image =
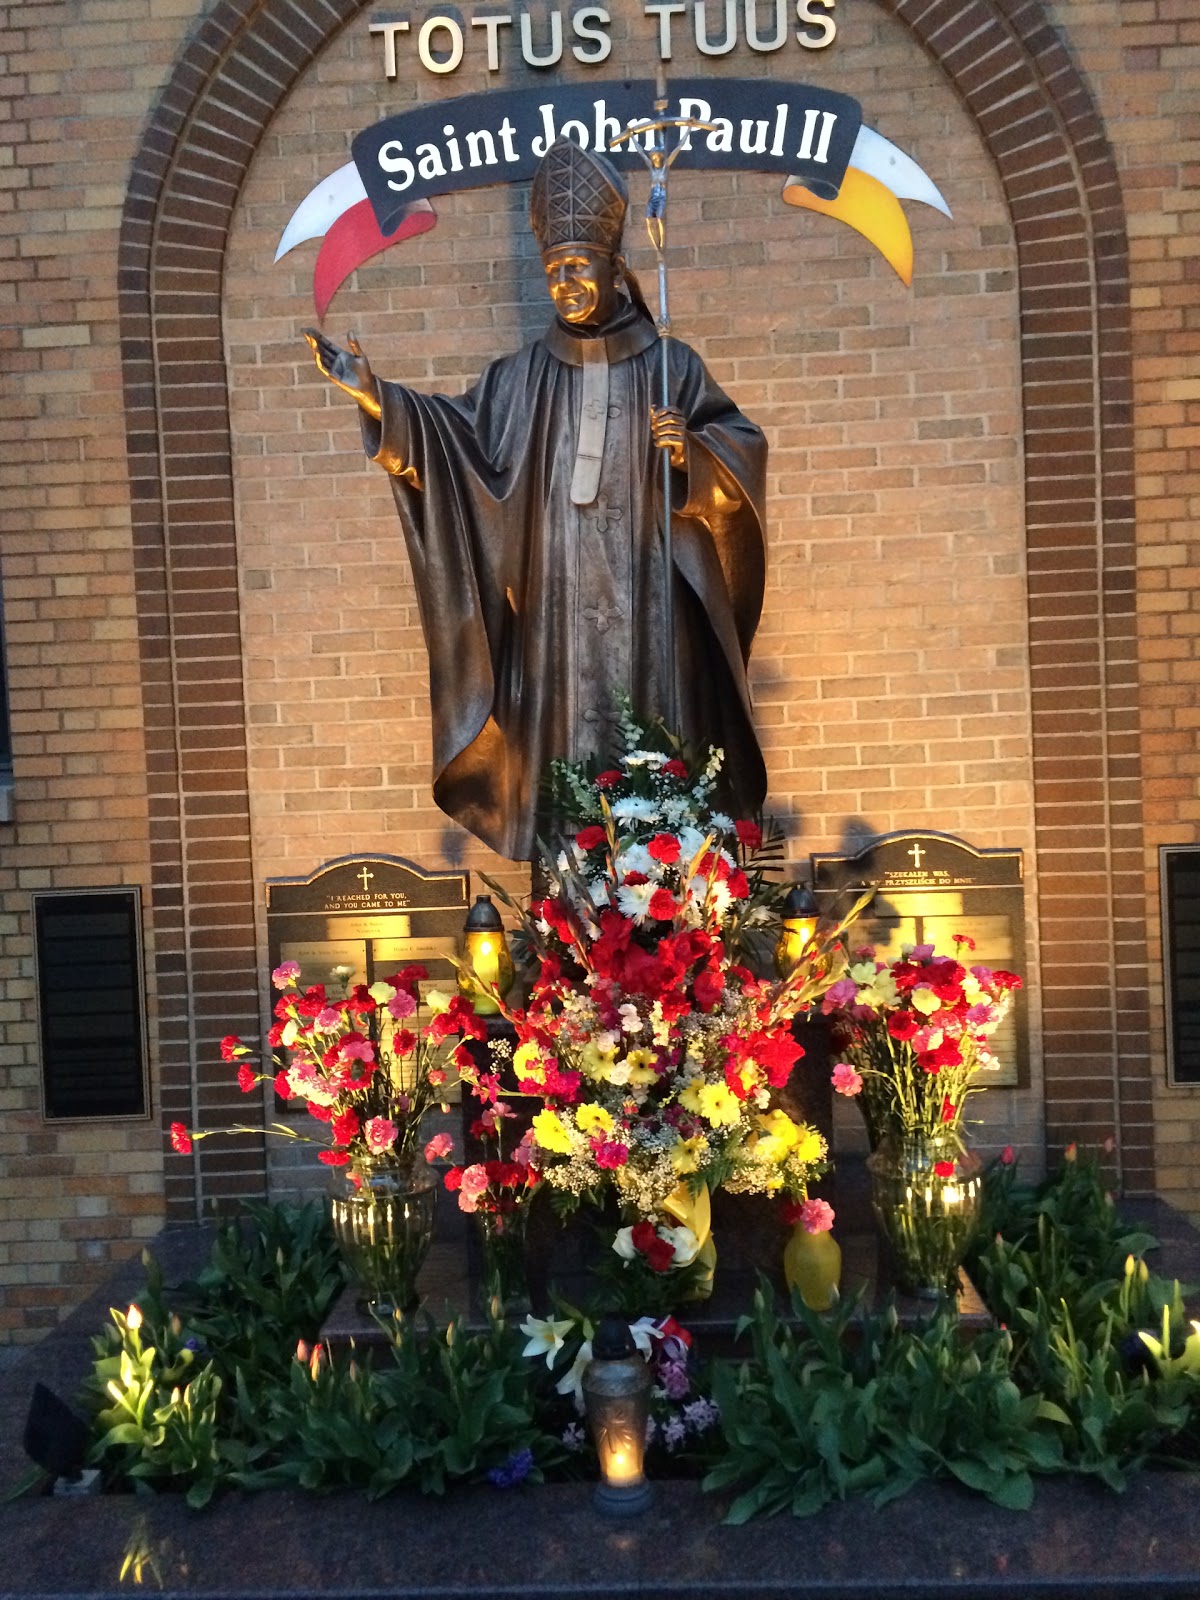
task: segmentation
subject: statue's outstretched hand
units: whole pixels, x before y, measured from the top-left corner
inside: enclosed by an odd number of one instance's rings
[[[369,362],[353,332],[348,334],[348,348],[344,349],[316,329],[307,328],[302,331],[313,353],[317,369],[334,384],[351,395],[366,412],[377,420],[382,416],[377,385]]]
[[[682,412],[674,407],[652,407],[650,409],[651,433],[655,446],[668,451],[671,467],[685,470],[687,463],[686,425]]]

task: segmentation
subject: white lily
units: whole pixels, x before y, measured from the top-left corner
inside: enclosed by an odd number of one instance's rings
[[[541,1319],[528,1315],[520,1325],[520,1331],[527,1336],[528,1342],[522,1353],[524,1357],[537,1357],[545,1354],[548,1369],[552,1368],[557,1354],[564,1346],[566,1336],[575,1326],[573,1319]]]
[[[582,1374],[592,1358],[592,1340],[584,1340],[570,1369],[561,1377],[556,1385],[556,1392],[561,1395],[572,1394],[577,1411],[581,1413],[585,1410],[582,1389]]]

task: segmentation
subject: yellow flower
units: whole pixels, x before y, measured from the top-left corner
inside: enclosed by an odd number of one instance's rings
[[[544,1082],[545,1069],[541,1049],[535,1042],[528,1042],[518,1047],[513,1056],[513,1066],[515,1076],[519,1084],[523,1079],[532,1079],[538,1082]]]
[[[789,1148],[798,1143],[802,1135],[802,1130],[784,1111],[776,1109],[759,1116],[756,1120],[763,1133],[772,1138],[779,1141]]]
[[[700,1094],[705,1086],[702,1079],[692,1079],[678,1095],[678,1103],[687,1110],[699,1114],[702,1109]]]
[[[821,1135],[813,1129],[805,1127],[794,1153],[797,1160],[806,1163],[815,1162],[823,1159],[827,1149],[825,1141]]]
[[[699,1111],[712,1126],[726,1125],[733,1126],[740,1121],[742,1104],[725,1083],[704,1084],[699,1093]]]
[[[577,1128],[585,1134],[590,1136],[598,1133],[609,1134],[613,1129],[613,1119],[607,1110],[595,1103],[588,1103],[575,1108],[575,1120]]]
[[[697,1171],[699,1167],[699,1159],[704,1150],[705,1140],[700,1136],[694,1138],[678,1142],[671,1151],[670,1158],[675,1171],[681,1175]]]
[[[616,1046],[602,1050],[594,1040],[589,1040],[582,1048],[580,1059],[581,1068],[584,1074],[590,1077],[604,1079],[607,1075],[607,1069],[614,1060],[616,1053]]]
[[[931,1015],[941,1008],[941,1001],[930,988],[920,987],[913,990],[911,994],[911,1003],[913,1008],[924,1015]]]
[[[655,1054],[652,1050],[641,1049],[630,1052],[627,1058],[630,1069],[628,1076],[628,1083],[634,1087],[646,1087],[658,1082],[658,1075],[651,1064],[655,1059]]]
[[[549,1151],[567,1154],[571,1153],[572,1145],[568,1131],[556,1113],[549,1109],[545,1109],[536,1115],[533,1121],[533,1132],[535,1140],[540,1147]]]

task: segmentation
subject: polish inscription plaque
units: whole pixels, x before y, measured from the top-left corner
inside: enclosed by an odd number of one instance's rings
[[[954,934],[964,934],[975,941],[975,951],[963,953],[964,964],[1007,969],[1026,976],[1025,917],[1022,852],[1016,848],[978,849],[950,835],[926,830],[893,833],[872,841],[855,855],[829,853],[812,855],[813,892],[823,913],[844,905],[847,899],[865,887],[875,887],[877,896],[851,932],[851,945],[873,944],[880,959],[894,959],[905,945],[933,944],[939,956],[955,954]],[[1016,992],[1014,1007],[989,1044],[997,1064],[980,1075],[990,1087],[1023,1086],[1029,1082],[1028,1000],[1024,987]]]

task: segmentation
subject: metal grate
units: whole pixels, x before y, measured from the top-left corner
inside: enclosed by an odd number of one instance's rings
[[[1160,852],[1168,1067],[1171,1082],[1182,1084],[1200,1083],[1200,846],[1163,848]]]
[[[147,1112],[145,1038],[141,976],[140,899],[136,888],[97,892],[38,893],[33,896],[44,1113],[47,1120],[145,1116]]]

